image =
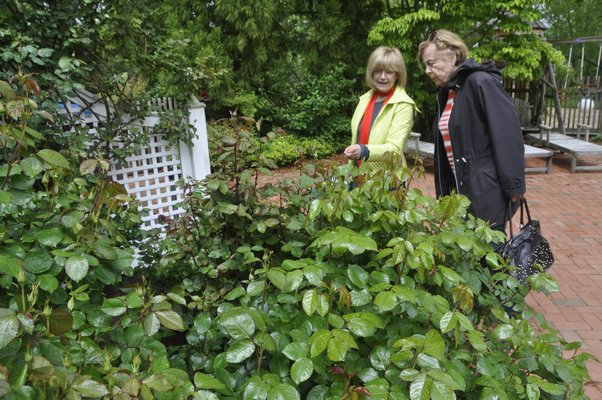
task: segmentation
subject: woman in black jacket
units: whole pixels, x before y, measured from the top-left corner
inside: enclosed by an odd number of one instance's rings
[[[471,203],[468,211],[477,217],[488,221],[494,229],[503,230],[509,201],[511,201],[513,214],[526,190],[524,170],[524,149],[521,126],[512,102],[503,87],[500,73],[492,63],[479,64],[473,59],[467,59],[468,47],[456,34],[445,30],[439,30],[432,33],[427,40],[419,45],[419,58],[424,64],[427,75],[438,87],[438,116],[435,126],[435,177],[436,193],[438,197],[447,195],[454,191],[468,197]]]

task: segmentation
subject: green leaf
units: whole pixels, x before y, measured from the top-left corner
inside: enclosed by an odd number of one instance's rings
[[[353,265],[348,268],[347,274],[352,283],[356,286],[361,289],[365,288],[368,282],[369,275],[361,266]]]
[[[140,324],[130,324],[126,329],[125,327],[124,339],[127,346],[132,347],[140,346],[146,338],[143,326]]]
[[[357,316],[348,321],[348,326],[349,330],[357,336],[362,337],[370,337],[374,335],[375,331],[375,327],[371,321],[360,316]]]
[[[468,340],[473,347],[478,351],[482,353],[486,351],[488,349],[487,345],[483,339],[481,333],[477,331],[473,330],[468,332],[467,335]]]
[[[314,288],[305,292],[302,299],[302,305],[303,309],[308,316],[310,316],[317,310],[319,303],[318,293]]]
[[[103,259],[108,260],[116,260],[118,257],[118,253],[113,247],[106,243],[102,242],[97,242],[93,248],[94,254]]]
[[[272,268],[267,272],[267,276],[271,283],[279,289],[284,291],[287,287],[287,281],[285,273],[281,270],[280,269]]]
[[[123,314],[127,311],[127,307],[125,302],[123,298],[112,298],[110,299],[104,299],[103,304],[101,307],[101,310],[108,315],[113,316],[118,316]]]
[[[83,161],[80,165],[79,170],[81,175],[89,175],[93,173],[97,167],[99,163],[98,160],[94,159],[88,159]]]
[[[265,282],[263,281],[254,281],[250,282],[247,288],[247,294],[251,296],[257,296],[263,293],[265,286]]]
[[[429,330],[425,337],[424,348],[423,352],[441,361],[445,361],[445,356],[446,344],[444,339],[438,331],[434,330]]]
[[[231,337],[235,339],[249,338],[252,337],[256,329],[255,322],[248,312],[241,308],[236,308],[225,311],[219,318],[219,324],[227,333]]]
[[[557,384],[552,383],[534,374],[532,374],[527,376],[527,382],[530,384],[534,384],[542,390],[552,395],[558,395],[556,396],[565,395],[566,389],[561,386]]]
[[[12,201],[12,196],[10,193],[3,190],[0,190],[0,205],[7,205],[11,203]]]
[[[335,230],[324,234],[314,241],[311,246],[325,246],[332,249],[336,254],[341,255],[348,251],[354,255],[359,255],[369,250],[374,251],[378,251],[377,243],[372,238],[368,237],[361,233],[356,232],[344,227],[335,227]]]
[[[400,374],[400,378],[405,381],[414,381],[420,374],[419,370],[409,368],[411,369],[406,369],[401,372]]]
[[[139,308],[143,306],[144,305],[144,301],[138,293],[134,290],[127,294],[126,299],[126,303],[128,308],[131,309]]]
[[[455,312],[451,311],[449,311],[442,316],[439,323],[440,329],[442,333],[446,333],[452,330],[456,327],[457,323],[457,317]]]
[[[52,293],[58,288],[59,284],[58,280],[54,276],[46,274],[44,274],[36,277],[37,282],[38,282],[41,289],[50,293]]]
[[[105,385],[91,379],[85,378],[81,378],[76,380],[73,384],[73,389],[77,392],[84,397],[88,397],[97,398],[108,395],[109,391]]]
[[[421,374],[410,384],[410,400],[430,400],[431,396],[433,384],[433,380],[425,374]]]
[[[440,365],[437,359],[428,355],[424,353],[420,353],[417,357],[417,365],[423,368],[435,369],[439,369]]]
[[[297,390],[293,386],[286,384],[279,384],[271,389],[268,393],[268,400],[300,400],[300,396]]]
[[[89,264],[87,258],[81,257],[70,257],[65,264],[65,271],[70,278],[76,282],[78,282],[86,276],[89,268]]]
[[[146,316],[144,320],[144,329],[145,333],[149,336],[152,336],[158,332],[161,324],[159,319],[156,314],[156,313],[153,312]]]
[[[49,329],[52,334],[59,336],[71,331],[73,327],[73,318],[67,310],[59,308],[54,308],[49,318]]]
[[[194,383],[198,389],[222,390],[227,388],[221,381],[214,377],[214,376],[198,372],[194,376]]]
[[[456,400],[456,396],[454,390],[450,387],[445,384],[445,383],[434,381],[431,394],[431,400]]]
[[[49,270],[52,266],[54,262],[50,255],[46,253],[31,253],[25,258],[23,266],[25,270],[34,274],[40,274],[45,272]]]
[[[295,362],[291,368],[291,377],[296,384],[303,382],[309,379],[313,373],[314,368],[313,367],[313,362],[308,358],[304,357],[299,359]]]
[[[322,353],[328,346],[331,336],[330,331],[326,330],[319,330],[313,334],[310,338],[309,342],[310,348],[310,353],[311,357],[315,357]]]
[[[322,294],[318,295],[317,309],[316,309],[319,315],[323,317],[328,313],[330,306],[330,296],[327,294]]]
[[[540,391],[538,386],[534,384],[527,384],[526,387],[527,400],[539,400],[540,398]]]
[[[268,391],[271,386],[263,382],[257,377],[252,377],[249,381],[244,391],[243,400],[266,400],[268,395]]]
[[[0,349],[4,347],[14,339],[17,337],[19,328],[19,322],[15,312],[9,309],[0,308]]]
[[[333,338],[328,342],[327,351],[327,356],[329,360],[334,361],[343,361],[347,352],[349,348],[348,344],[345,341],[337,340]]]
[[[243,361],[252,356],[255,350],[255,344],[249,339],[242,339],[236,341],[228,348],[226,356],[226,360],[230,363],[239,363]]]
[[[56,167],[64,168],[65,169],[69,169],[70,165],[66,158],[59,153],[53,150],[49,149],[43,149],[36,154],[43,160],[50,165]]]
[[[44,165],[42,161],[37,157],[30,157],[24,158],[21,162],[21,166],[23,171],[26,175],[30,177],[34,177],[44,170]]]
[[[390,360],[391,354],[389,350],[384,346],[377,346],[370,354],[369,360],[371,364],[376,370],[385,371],[390,364]]]
[[[8,274],[16,279],[21,269],[21,266],[23,263],[19,258],[5,255],[0,255],[0,273]]]
[[[224,295],[225,300],[231,301],[245,295],[246,293],[245,289],[241,287],[237,287],[232,290],[225,296]]]
[[[174,387],[166,376],[162,374],[153,374],[143,380],[143,383],[152,389],[158,392],[166,392],[174,388]]]
[[[294,342],[287,345],[282,351],[283,354],[292,361],[296,361],[302,358],[306,357],[309,351],[308,346],[306,343]]]
[[[385,312],[390,311],[397,306],[397,296],[390,291],[379,292],[374,300],[374,304],[379,308],[381,312]]]
[[[368,290],[369,289],[362,289],[361,291],[357,291],[355,290],[351,291],[351,302],[352,306],[356,307],[360,307],[366,305],[370,303],[372,299],[372,296]]]
[[[499,325],[498,325],[494,328],[493,333],[494,337],[500,340],[506,340],[511,338],[514,334],[514,329],[512,325],[506,324],[501,324]]]
[[[324,272],[319,266],[313,265],[308,265],[303,268],[303,273],[306,280],[311,284],[315,286],[319,286],[322,281],[324,276]]]
[[[164,311],[156,311],[156,315],[162,325],[168,329],[175,330],[184,330],[184,323],[180,315],[174,311],[170,310],[166,310]]]

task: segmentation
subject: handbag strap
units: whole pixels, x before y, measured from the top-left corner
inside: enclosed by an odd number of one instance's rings
[[[526,210],[527,219],[527,223],[531,222],[531,217],[526,198],[520,199],[520,230],[525,226],[525,222],[524,215]],[[512,202],[513,201],[509,200],[507,205],[505,222],[504,223],[504,227],[508,222],[510,233],[510,239],[514,236],[513,232],[512,221],[511,222],[512,216]]]

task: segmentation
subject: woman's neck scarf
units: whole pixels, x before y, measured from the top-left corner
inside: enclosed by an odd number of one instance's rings
[[[368,144],[369,137],[373,119],[374,115],[374,106],[376,102],[377,97],[385,95],[386,97],[381,108],[381,111],[392,96],[395,90],[395,86],[387,93],[383,94],[379,92],[375,91],[369,102],[365,112],[360,126],[359,139],[359,144]]]
[[[375,90],[369,102],[360,125],[359,132],[359,144],[367,145],[369,140],[370,132],[374,115],[374,108],[376,100],[379,96],[386,96],[380,110],[382,110],[392,96],[396,88],[395,86],[387,93],[381,93]],[[358,160],[358,169],[361,165],[361,160]]]

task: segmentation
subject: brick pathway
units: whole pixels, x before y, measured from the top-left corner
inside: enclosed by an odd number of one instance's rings
[[[549,323],[558,330],[565,340],[583,342],[582,349],[595,355],[602,361],[602,172],[579,172],[572,175],[569,170],[570,166],[568,158],[555,155],[551,174],[527,174],[527,196],[532,217],[541,220],[543,233],[550,242],[555,258],[555,263],[550,272],[558,281],[561,291],[548,296],[538,293],[528,295],[528,303],[537,311],[543,313]],[[592,400],[602,400],[602,363],[593,361],[587,364],[592,380],[587,386],[587,393]],[[424,192],[434,194],[432,168],[427,167],[426,179],[415,182]],[[528,165],[544,165],[538,160],[528,159]],[[590,161],[600,164],[600,159]]]

